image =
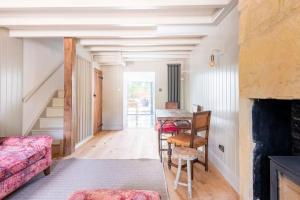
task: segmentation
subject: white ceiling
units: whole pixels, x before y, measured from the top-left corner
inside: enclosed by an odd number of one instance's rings
[[[12,0],[8,1],[0,1],[0,27],[8,28],[11,37],[31,38],[42,37],[75,37],[79,39],[80,44],[84,46],[94,56],[95,60],[103,60],[102,58],[106,56],[120,56],[126,61],[131,60],[167,59],[167,60],[187,58],[196,45],[201,45],[201,39],[208,36],[210,30],[222,20],[231,10],[236,5],[238,0],[42,0]]]

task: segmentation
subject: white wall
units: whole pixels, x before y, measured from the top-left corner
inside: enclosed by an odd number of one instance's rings
[[[23,103],[23,134],[27,134],[30,130],[38,118],[45,107],[46,107],[49,100],[53,95],[57,89],[63,89],[63,75],[63,61],[64,57],[63,48],[63,39],[56,39],[44,38],[42,39],[24,39],[23,64],[23,96],[26,96],[29,92],[35,88],[56,68],[61,65],[60,69],[31,97],[28,101]]]
[[[210,159],[237,191],[238,189],[239,163],[238,148],[238,54],[239,50],[238,45],[238,19],[239,19],[237,7],[221,23],[210,32],[208,37],[202,40],[201,44],[194,50],[189,61],[190,69],[189,73],[190,109],[192,104],[198,104],[203,105],[206,110],[212,110],[211,129],[209,140],[209,153]],[[224,51],[224,55],[220,56],[219,65],[211,69],[208,65],[212,49],[220,49]],[[225,149],[224,153],[219,150],[218,145],[224,145]]]
[[[123,66],[102,66],[101,69],[103,73],[103,130],[122,130],[123,128]]]
[[[3,136],[22,135],[22,72],[23,50],[23,43],[21,39],[8,38],[8,31],[0,28],[0,137]]]
[[[127,62],[126,64],[125,71],[130,72],[155,72],[155,105],[156,109],[163,109],[165,106],[165,102],[168,101],[168,71],[167,64],[177,63],[181,64],[182,70],[186,70],[185,69],[184,61],[180,60],[178,61],[145,61]],[[182,95],[184,92],[182,89],[185,87],[182,87],[181,91]],[[184,85],[183,81],[181,84],[182,86]],[[160,92],[159,90],[161,87],[162,91]],[[180,104],[184,105],[184,101]],[[184,99],[183,97],[182,100]]]
[[[80,56],[80,57],[85,59],[86,60],[90,62],[92,62],[92,57],[90,53],[79,44],[81,43],[77,43],[76,46],[76,55]]]

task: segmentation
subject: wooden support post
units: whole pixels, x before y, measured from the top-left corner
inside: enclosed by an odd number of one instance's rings
[[[76,111],[74,108],[75,108],[75,89],[74,91],[75,85],[75,69],[76,47],[76,42],[75,38],[64,38],[64,155],[66,156],[71,154],[75,149],[75,143],[74,139],[75,137],[75,133],[73,129],[74,119],[75,121],[74,115]]]

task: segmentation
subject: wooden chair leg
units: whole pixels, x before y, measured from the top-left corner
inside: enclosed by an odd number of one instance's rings
[[[205,145],[205,171],[208,171],[208,145]]]
[[[171,169],[171,156],[172,154],[171,143],[168,143],[168,168]]]
[[[45,176],[49,175],[51,171],[50,166],[44,170],[44,172]]]

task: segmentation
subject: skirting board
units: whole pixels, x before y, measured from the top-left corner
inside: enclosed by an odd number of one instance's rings
[[[89,136],[83,140],[79,143],[75,145],[75,149],[79,148],[81,146],[90,140],[95,136],[92,135],[90,136]]]
[[[219,171],[230,185],[234,188],[237,193],[239,193],[239,177],[234,174],[219,158],[213,153],[209,152],[209,159]]]

